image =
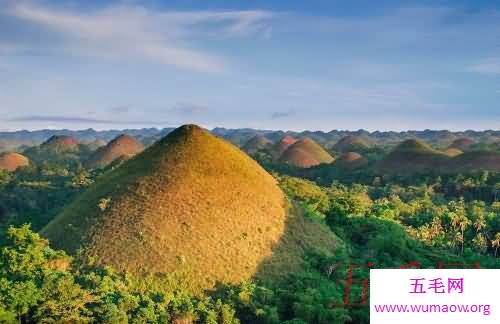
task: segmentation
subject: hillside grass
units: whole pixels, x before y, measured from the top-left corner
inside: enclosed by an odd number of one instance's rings
[[[217,282],[236,283],[250,278],[255,274],[260,263],[272,255],[273,250],[285,231],[286,212],[284,196],[276,184],[276,180],[239,149],[195,126],[184,126],[116,169],[106,173],[92,186],[43,229],[42,233],[57,247],[75,255],[78,250],[81,259],[88,263],[108,264],[120,270],[136,273],[146,273],[182,271],[189,277],[193,290],[211,287]]]

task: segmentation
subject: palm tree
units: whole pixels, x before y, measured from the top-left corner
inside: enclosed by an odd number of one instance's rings
[[[451,222],[453,226],[458,233],[458,238],[461,244],[461,255],[463,255],[464,247],[464,234],[465,230],[470,224],[470,220],[466,217],[464,213],[453,213]]]
[[[497,256],[498,249],[500,246],[500,232],[497,232],[495,235],[495,239],[491,241],[491,246],[495,248],[495,252],[494,254],[496,258]]]

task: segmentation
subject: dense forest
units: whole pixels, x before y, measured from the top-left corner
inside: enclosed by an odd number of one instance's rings
[[[334,323],[369,323],[369,293],[367,289],[370,268],[500,268],[500,177],[498,160],[481,157],[479,167],[457,167],[460,161],[441,152],[444,146],[412,143],[400,148],[396,147],[356,141],[329,145],[313,143],[300,137],[280,148],[280,137],[268,136],[265,140],[248,137],[243,149],[274,178],[285,195],[288,210],[297,217],[297,222],[287,226],[300,226],[301,236],[289,235],[298,242],[282,248],[289,260],[295,260],[291,271],[267,269],[272,275],[255,277],[236,283],[220,282],[211,289],[194,292],[182,272],[136,274],[121,270],[56,248],[40,232],[70,205],[76,206],[80,197],[113,177],[126,176],[118,171],[140,169],[142,160],[155,160],[161,149],[171,150],[175,134],[142,152],[136,150],[133,157],[122,152],[104,165],[89,167],[88,162],[96,151],[103,156],[103,146],[76,143],[68,149],[66,141],[50,140],[39,146],[24,147],[17,150],[29,158],[29,164],[12,170],[0,170],[0,222],[2,233],[0,251],[0,321],[7,323],[87,323]],[[498,144],[478,142],[461,148],[462,154],[487,151],[498,155]],[[398,158],[404,172],[390,172],[383,167],[389,157]],[[95,210],[107,213],[115,197],[97,199]],[[431,159],[430,166],[445,165],[447,170],[427,166],[421,154]],[[198,178],[206,171],[189,169]],[[304,154],[310,148],[317,156]],[[140,240],[147,240],[147,234],[141,234]],[[295,144],[295,151],[284,153]],[[200,180],[197,185],[210,187]],[[418,165],[406,163],[418,160]]]

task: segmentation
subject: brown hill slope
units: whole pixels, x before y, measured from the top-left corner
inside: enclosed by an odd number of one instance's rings
[[[233,283],[248,279],[254,275],[260,263],[271,255],[273,246],[278,242],[285,230],[286,212],[284,197],[274,178],[243,152],[227,142],[194,125],[188,125],[179,128],[118,168],[106,173],[43,229],[42,233],[57,247],[73,254],[81,247],[82,257],[89,257],[98,264],[109,264],[120,270],[127,270],[134,273],[182,271],[188,275],[188,281],[193,289],[210,288],[218,281]]]
[[[356,152],[347,152],[342,155],[335,163],[336,166],[346,169],[354,169],[362,167],[366,165],[367,165],[368,161],[360,154]]]
[[[0,170],[6,170],[12,172],[16,170],[21,167],[28,166],[29,164],[29,159],[22,155],[17,153],[12,152],[10,153],[6,153],[0,154]]]
[[[120,135],[111,141],[105,146],[98,149],[93,153],[85,164],[88,168],[100,168],[104,167],[108,165],[114,161],[119,158],[129,158],[140,152],[144,151],[144,146],[134,138],[128,135]]]
[[[332,163],[334,159],[326,150],[310,138],[305,138],[298,141],[289,147],[282,155],[279,160],[280,162],[288,164],[294,166],[299,167],[306,168],[324,163]]]
[[[271,153],[274,159],[279,159],[280,156],[292,145],[296,142],[297,142],[297,139],[289,135],[285,135],[282,139],[275,144],[271,150]]]
[[[442,167],[450,158],[442,152],[435,150],[426,143],[420,140],[412,139],[405,141],[400,144],[390,153],[381,160],[376,166],[377,170],[384,173],[397,174],[405,174],[417,172],[432,171]]]

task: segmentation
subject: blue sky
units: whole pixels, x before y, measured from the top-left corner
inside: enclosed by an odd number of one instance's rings
[[[0,130],[54,128],[82,129],[92,127],[97,129],[177,126],[184,123],[198,123],[207,127],[248,127],[269,129],[318,130],[345,129],[392,130],[419,129],[500,129],[500,3],[495,1],[367,1],[212,1],[208,0],[148,1],[46,1],[0,0]]]

